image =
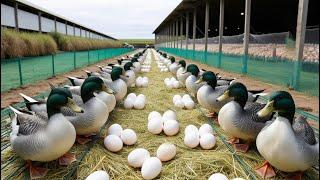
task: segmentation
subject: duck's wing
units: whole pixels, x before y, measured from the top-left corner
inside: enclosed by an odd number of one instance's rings
[[[65,85],[64,87],[68,89],[73,95],[77,95],[80,96],[81,94],[81,86],[71,86]]]
[[[16,123],[12,125],[15,126],[19,127],[18,133],[22,135],[28,135],[33,134],[41,130],[45,129],[48,123],[48,120],[43,119],[36,115],[32,114],[25,113],[18,110],[10,106],[9,106],[10,108],[14,113],[15,114],[13,118],[11,118],[14,123]]]
[[[67,107],[61,107],[61,113],[65,116],[77,116],[79,113],[74,112],[71,108]],[[76,104],[81,107],[85,106],[84,105],[84,104],[82,100],[81,96],[77,95],[73,95],[73,100],[75,103]]]
[[[262,104],[254,102],[247,102],[244,108],[245,112],[245,114],[244,118],[246,118],[258,123],[264,123],[272,119],[274,113],[266,117],[262,118],[258,117],[257,114],[261,109],[263,109],[266,104]]]
[[[300,114],[295,120],[292,126],[296,136],[299,138],[303,139],[305,142],[311,145],[314,145],[316,142],[316,140],[313,129],[312,128],[308,123],[305,116],[301,116]]]
[[[73,86],[78,86],[82,85],[82,83],[86,80],[83,78],[75,77],[69,76],[67,77]]]
[[[29,111],[39,112],[44,111],[46,111],[46,100],[36,100],[33,98],[26,95],[22,93],[19,93],[23,98],[25,102],[26,106]]]

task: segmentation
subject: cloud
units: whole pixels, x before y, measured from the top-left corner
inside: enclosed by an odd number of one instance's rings
[[[126,38],[154,38],[153,31],[164,19],[182,0],[89,0],[40,0],[28,0],[28,1],[41,7],[56,13],[69,19],[94,29],[101,32],[119,39]]]

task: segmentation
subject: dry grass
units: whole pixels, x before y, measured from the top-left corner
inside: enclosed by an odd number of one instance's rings
[[[16,31],[11,29],[2,28],[1,31],[1,59],[6,58],[20,57],[27,56],[38,56],[56,53],[57,51],[57,45],[52,37],[48,35],[44,34],[37,33],[19,32]]]
[[[159,179],[207,179],[213,173],[220,172],[226,175],[231,179],[237,177],[248,179],[248,176],[236,159],[236,156],[241,158],[251,171],[256,166],[262,163],[263,159],[253,146],[247,154],[231,152],[223,142],[223,131],[219,128],[215,126],[215,135],[217,138],[216,146],[211,150],[203,150],[199,147],[192,149],[186,147],[183,142],[184,130],[187,125],[193,124],[200,128],[200,125],[208,122],[208,120],[199,109],[187,110],[174,108],[172,101],[173,95],[186,93],[185,89],[174,89],[168,90],[165,86],[163,80],[167,77],[171,77],[172,73],[160,73],[156,66],[154,61],[150,73],[140,74],[137,76],[147,76],[149,79],[149,84],[147,88],[130,88],[128,93],[133,92],[146,95],[147,99],[146,107],[142,110],[124,110],[122,102],[118,104],[116,109],[109,115],[109,120],[107,123],[107,127],[114,123],[121,124],[123,128],[131,128],[137,133],[138,139],[137,143],[132,146],[125,146],[119,153],[113,153],[106,150],[103,144],[103,138],[97,140],[88,153],[80,163],[78,168],[73,178],[78,179],[84,179],[92,172],[96,170],[106,170],[110,175],[111,179],[142,179],[140,169],[136,169],[128,166],[127,159],[128,154],[135,148],[145,148],[150,151],[151,156],[155,156],[157,148],[164,142],[170,142],[176,145],[177,149],[177,155],[173,160],[163,163],[162,171],[158,178]],[[154,135],[147,131],[147,118],[150,111],[157,111],[161,113],[169,109],[173,109],[177,114],[180,125],[180,132],[175,136],[168,137],[162,133],[159,135]],[[56,161],[47,163],[41,165],[50,169],[45,179],[61,179],[69,174],[75,164],[68,167],[64,167],[58,166]],[[3,176],[10,174],[14,171],[21,161],[20,157],[19,160],[12,163],[1,171]],[[85,151],[86,145],[75,144],[71,151],[77,154],[77,158],[81,157],[81,154]],[[12,151],[8,150],[7,152],[2,152],[2,162],[8,161],[10,158],[14,157]],[[313,178],[318,176],[311,168],[306,174]],[[101,137],[105,136],[107,128],[102,128]],[[14,179],[20,179],[28,174],[22,173]],[[275,179],[283,179],[283,176],[278,175]]]

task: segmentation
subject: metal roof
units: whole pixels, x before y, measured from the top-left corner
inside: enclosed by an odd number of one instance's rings
[[[73,21],[67,18],[57,14],[53,12],[43,8],[28,1],[24,0],[15,0],[19,3],[31,8],[36,9],[39,11],[40,11],[49,15],[54,16],[58,18],[63,19],[71,23],[84,28],[89,30],[93,32],[103,36],[114,40],[119,40],[115,38],[114,38],[103,33],[95,30],[93,30],[93,28],[88,27],[84,25]]]

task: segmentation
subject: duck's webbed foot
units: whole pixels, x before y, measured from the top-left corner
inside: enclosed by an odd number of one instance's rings
[[[73,162],[77,160],[76,159],[75,154],[71,153],[67,153],[65,154],[59,158],[59,165],[69,165]]]
[[[263,164],[255,169],[255,172],[263,178],[270,178],[276,176],[276,174],[273,169],[271,165],[270,165],[266,160]]]
[[[237,143],[232,146],[234,146],[234,150],[235,149],[238,151],[245,153],[249,150],[250,146],[250,143],[246,143],[242,144],[241,143]]]
[[[303,172],[299,171],[300,172],[293,173],[295,174],[287,179],[294,180],[301,180],[302,178]]]
[[[83,145],[91,141],[92,141],[92,140],[91,136],[93,135],[87,135],[82,137],[77,135],[76,140],[79,144]]]
[[[240,143],[240,139],[236,137],[233,137],[229,139],[228,142],[229,143],[233,145],[233,144],[237,144]]]
[[[45,177],[46,173],[47,175],[48,170],[47,168],[37,167],[32,166],[32,165],[31,161],[27,161],[27,165],[29,168],[30,179],[36,179]]]

